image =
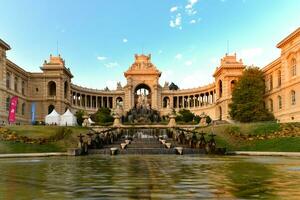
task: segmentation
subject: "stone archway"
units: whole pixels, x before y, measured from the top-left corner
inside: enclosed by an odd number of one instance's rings
[[[55,108],[55,106],[51,104],[51,105],[48,106],[48,114],[50,114]]]
[[[149,86],[143,83],[138,85],[137,85],[134,91],[134,107],[144,107],[151,108],[151,99],[152,101],[151,94],[151,90]]]
[[[48,81],[48,96],[56,96],[56,83],[54,81],[50,81],[49,83]]]

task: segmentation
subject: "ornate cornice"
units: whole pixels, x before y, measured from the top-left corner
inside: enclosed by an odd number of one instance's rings
[[[281,41],[278,43],[276,47],[279,48],[281,48],[291,40],[300,35],[300,27],[298,28],[293,32],[286,37]]]
[[[0,46],[6,50],[10,50],[11,48],[6,42],[1,39],[0,40]]]

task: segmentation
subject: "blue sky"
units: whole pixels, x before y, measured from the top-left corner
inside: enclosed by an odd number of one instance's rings
[[[29,71],[38,71],[44,60],[49,58],[50,53],[57,54],[57,40],[59,52],[74,75],[73,82],[83,86],[101,89],[107,86],[113,89],[117,81],[126,82],[123,74],[133,62],[135,53],[152,54],[152,61],[162,72],[161,82],[162,86],[165,81],[174,82],[181,88],[189,88],[207,84],[213,81],[212,75],[219,62],[220,58],[227,52],[227,41],[229,41],[229,53],[236,52],[238,57],[243,59],[245,64],[252,64],[262,67],[278,57],[280,52],[275,46],[283,38],[300,26],[300,1],[295,0],[138,0],[28,0],[0,0],[1,13],[0,28],[0,38],[7,42],[13,48],[8,53],[8,57],[18,65]]]

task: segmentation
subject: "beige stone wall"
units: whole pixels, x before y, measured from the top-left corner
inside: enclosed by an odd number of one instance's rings
[[[215,79],[214,83],[206,86],[196,88],[172,91],[168,89],[167,84],[163,87],[159,85],[159,80],[161,73],[151,62],[151,55],[135,55],[134,63],[130,67],[124,74],[127,80],[127,84],[123,87],[119,85],[117,90],[98,90],[76,86],[71,83],[72,75],[65,65],[64,60],[59,56],[50,56],[49,61],[45,61],[40,73],[33,73],[27,72],[6,58],[7,44],[0,40],[0,124],[2,120],[7,121],[6,98],[15,95],[19,97],[19,106],[17,116],[17,121],[23,123],[30,123],[31,117],[31,102],[36,103],[36,120],[43,121],[48,112],[49,105],[54,105],[57,112],[63,114],[67,107],[74,112],[80,109],[87,111],[87,113],[92,113],[101,107],[108,107],[114,110],[117,106],[117,99],[122,98],[124,112],[130,110],[134,105],[134,93],[137,86],[143,84],[149,86],[151,93],[151,104],[152,108],[157,109],[163,115],[167,114],[173,109],[178,110],[184,108],[189,109],[196,114],[206,113],[214,119],[230,120],[229,113],[229,106],[234,81],[238,81],[243,71],[244,67],[242,61],[236,59],[236,55],[226,55],[221,61],[219,66],[213,75]],[[300,121],[300,29],[297,29],[276,46],[281,49],[281,56],[270,64],[263,68],[266,82],[266,96],[265,94],[266,107],[271,110],[270,99],[273,103],[273,107],[272,111],[277,119],[282,122],[296,121]],[[49,93],[48,83],[53,80],[56,84],[56,95],[52,96]],[[11,74],[10,84],[12,88],[6,88],[6,71]],[[291,65],[293,58],[296,62],[296,75],[291,75],[292,72]],[[295,91],[295,102],[292,106],[291,91]],[[18,77],[18,81],[17,92],[14,88],[15,82],[15,77]],[[21,105],[25,103],[25,112],[22,116]],[[22,80],[25,84],[24,95],[22,91]],[[67,90],[67,94],[65,97],[65,81],[68,85]],[[222,83],[222,96],[220,93],[220,80]],[[167,96],[169,100],[167,104],[163,101]],[[281,98],[281,108],[279,108],[279,95]],[[176,104],[174,97],[178,98]],[[88,105],[88,96],[90,100]]]
[[[281,49],[281,56],[277,59],[265,67],[263,69],[265,75],[266,87],[265,103],[267,108],[273,113],[277,120],[281,122],[285,122],[300,121],[300,29],[298,29],[292,33],[276,46]],[[295,92],[295,100],[296,101],[292,102],[292,92]],[[295,59],[295,65],[292,64]],[[295,72],[293,69],[294,65],[295,67]],[[280,97],[281,99],[281,107],[280,104]]]
[[[6,94],[5,90],[6,76],[6,53],[4,48],[0,46],[0,123],[5,120],[6,116]]]

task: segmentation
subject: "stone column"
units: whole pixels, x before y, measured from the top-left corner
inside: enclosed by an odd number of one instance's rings
[[[95,96],[95,100],[96,102],[95,107],[96,105],[96,110],[98,110],[98,98],[99,97]]]
[[[173,97],[169,97],[170,101],[170,108],[174,108],[174,97],[172,96]]]

